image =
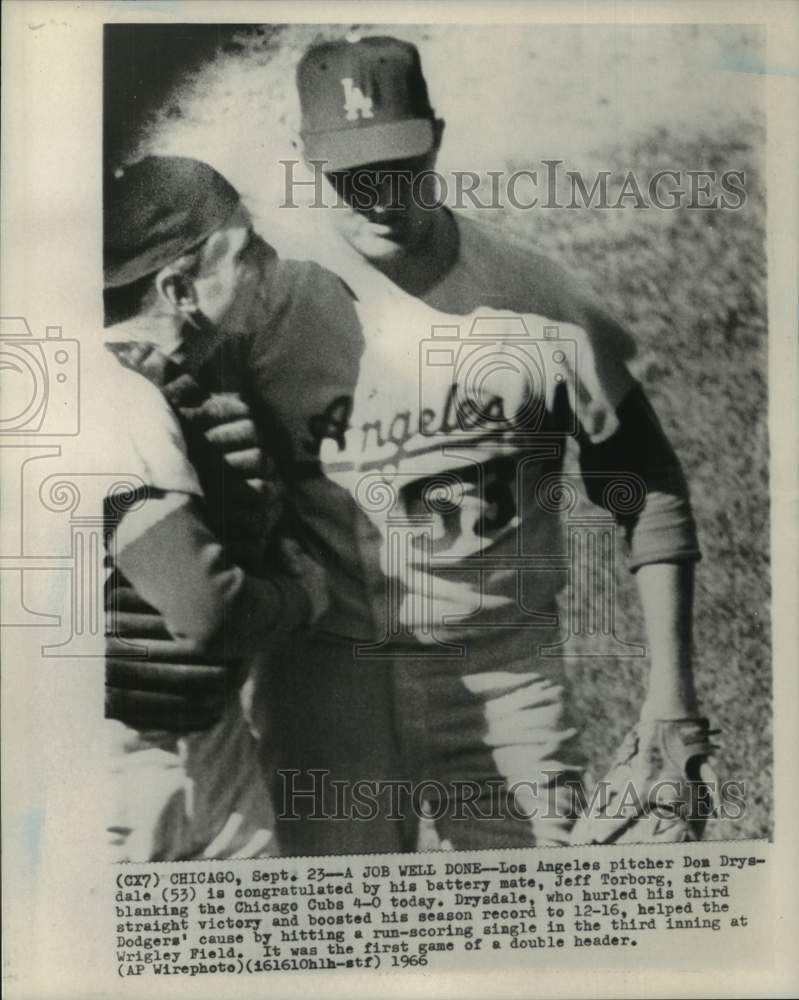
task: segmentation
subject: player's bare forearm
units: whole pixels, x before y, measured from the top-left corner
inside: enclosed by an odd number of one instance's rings
[[[692,665],[692,623],[694,580],[694,563],[689,561],[646,564],[640,567],[636,574],[646,625],[651,664],[647,692],[641,713],[643,718],[656,719],[677,719],[693,717],[699,714]]]

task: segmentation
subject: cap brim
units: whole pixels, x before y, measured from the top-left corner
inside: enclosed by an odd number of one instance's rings
[[[213,203],[210,197],[205,199],[205,206],[208,211],[207,217],[191,231],[184,212],[178,212],[172,221],[174,226],[186,225],[188,231],[178,231],[165,240],[160,232],[154,231],[149,239],[135,249],[123,243],[115,247],[113,239],[107,238],[104,243],[104,288],[109,289],[126,286],[158,272],[161,268],[198,249],[214,232],[227,224],[240,205],[239,195],[231,187],[228,201],[220,199]]]
[[[373,163],[411,158],[424,155],[432,149],[434,144],[433,122],[428,119],[408,119],[394,122],[304,134],[305,155],[308,160],[324,161],[322,167],[325,172],[337,171]]]

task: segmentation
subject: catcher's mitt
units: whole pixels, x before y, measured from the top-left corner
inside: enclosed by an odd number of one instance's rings
[[[709,759],[717,749],[710,741],[719,731],[710,729],[707,719],[640,721],[623,741],[604,779],[589,790],[571,834],[572,844],[675,842],[695,841],[701,839],[706,821],[714,815],[717,801],[717,779]]]

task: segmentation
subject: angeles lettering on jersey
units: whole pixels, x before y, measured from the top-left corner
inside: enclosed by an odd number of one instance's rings
[[[414,417],[410,408],[398,411],[384,422],[379,418],[361,423],[357,430],[361,431],[361,453],[368,453],[371,434],[376,445],[382,448],[388,443],[397,447],[391,461],[396,462],[413,454],[405,451],[406,446],[415,436],[432,437],[482,429],[493,433],[524,428],[517,411],[509,418],[505,412],[505,400],[500,396],[494,394],[483,402],[465,394],[456,381],[449,386],[440,414],[428,407],[420,408]],[[347,449],[347,432],[352,429],[354,398],[348,394],[334,398],[323,413],[312,416],[307,423],[311,438],[304,443],[306,452],[316,454],[325,438],[333,440],[341,452]]]

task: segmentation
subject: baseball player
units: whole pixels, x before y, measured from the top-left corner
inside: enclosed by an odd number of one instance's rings
[[[273,252],[253,232],[249,218],[230,184],[205,163],[177,157],[150,157],[115,172],[105,185],[105,299],[109,356],[104,386],[117,434],[118,461],[142,484],[138,489],[106,498],[111,567],[107,583],[106,712],[111,743],[113,817],[107,828],[114,859],[130,861],[264,856],[276,852],[269,792],[260,770],[246,708],[253,673],[264,659],[280,657],[280,634],[311,623],[327,603],[324,573],[294,546],[287,557],[274,550],[282,508],[278,480],[257,437],[247,405],[230,384],[208,391],[222,373],[211,357],[259,291]]]
[[[340,202],[327,213],[338,235],[317,258],[339,274],[350,290],[357,326],[346,308],[292,337],[279,300],[268,301],[242,351],[254,394],[268,401],[270,422],[287,445],[291,502],[306,541],[331,574],[333,601],[316,634],[293,636],[291,658],[302,667],[275,677],[270,720],[277,748],[279,830],[288,852],[313,854],[414,849],[420,812],[434,815],[441,840],[458,849],[568,843],[582,803],[577,789],[584,774],[561,659],[550,654],[560,638],[555,597],[566,581],[557,494],[566,438],[576,438],[586,492],[612,512],[627,545],[643,606],[651,657],[648,692],[624,754],[626,774],[636,780],[640,806],[632,818],[606,814],[589,829],[579,823],[577,839],[648,839],[640,824],[649,819],[666,840],[696,837],[683,811],[686,775],[711,754],[707,721],[699,716],[691,663],[691,615],[694,565],[701,555],[682,469],[639,383],[629,373],[633,341],[560,267],[505,236],[447,209],[437,201],[433,168],[445,125],[433,112],[416,48],[391,37],[319,44],[304,54],[297,73],[305,157],[320,167]],[[665,811],[653,808],[657,778],[679,779]],[[617,504],[610,483],[621,474],[633,501]]]

